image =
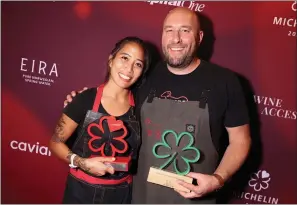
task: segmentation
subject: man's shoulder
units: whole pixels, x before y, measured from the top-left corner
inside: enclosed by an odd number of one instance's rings
[[[212,79],[218,82],[226,82],[235,77],[236,77],[236,73],[233,71],[227,68],[214,63],[210,62],[203,61],[203,67],[204,73],[210,77]]]
[[[211,62],[203,61],[204,64],[206,69],[212,73],[215,74],[221,74],[225,76],[227,76],[234,75],[234,71],[231,70],[227,68],[217,64]]]
[[[143,86],[141,87],[145,87],[149,86],[149,87],[153,84],[157,84],[155,83],[161,80],[162,81],[164,77],[166,78],[167,65],[165,61],[158,61],[149,71],[146,75],[145,81],[143,82]]]
[[[151,75],[149,76],[153,76],[163,72],[163,71],[167,69],[167,65],[165,61],[158,61],[155,66],[153,66],[151,71],[150,73]]]

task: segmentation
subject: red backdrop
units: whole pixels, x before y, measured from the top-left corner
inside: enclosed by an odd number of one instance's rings
[[[145,2],[2,2],[2,40],[2,148],[2,203],[61,203],[68,166],[51,155],[47,148],[47,144],[62,110],[64,100],[67,93],[76,89],[98,85],[103,79],[106,69],[105,65],[108,55],[117,40],[128,35],[136,35],[148,40],[160,48],[162,22],[167,12],[176,6],[190,7],[203,15],[206,33],[205,42],[210,42],[210,36],[215,35],[214,44],[204,44],[203,58],[211,57],[211,61],[228,68],[240,74],[249,104],[252,122],[252,135],[254,144],[250,159],[230,186],[232,201],[240,203],[297,203],[296,152],[297,148],[296,133],[296,2],[179,2],[170,3],[153,1]]]

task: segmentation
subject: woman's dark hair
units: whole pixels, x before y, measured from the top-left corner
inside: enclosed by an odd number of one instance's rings
[[[131,36],[130,36],[122,39],[116,43],[114,48],[113,49],[110,54],[111,55],[111,59],[109,59],[108,64],[108,71],[105,77],[105,81],[106,83],[109,79],[110,75],[110,67],[109,65],[111,60],[113,60],[116,56],[119,51],[128,43],[135,43],[139,45],[143,49],[144,53],[144,67],[141,75],[137,81],[131,86],[131,90],[132,89],[139,87],[144,79],[145,75],[148,70],[150,66],[151,61],[149,51],[145,42],[141,39],[137,37]]]

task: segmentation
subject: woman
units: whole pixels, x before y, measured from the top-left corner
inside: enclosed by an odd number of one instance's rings
[[[66,107],[56,127],[55,132],[49,143],[50,150],[59,158],[68,163],[71,168],[67,179],[67,183],[64,195],[63,203],[111,203],[115,204],[124,203],[131,203],[131,183],[139,146],[140,142],[139,130],[139,126],[134,113],[134,99],[131,91],[131,87],[139,85],[146,71],[149,67],[149,54],[143,41],[136,37],[128,37],[121,40],[116,44],[109,57],[108,66],[108,73],[105,83],[96,88],[90,88],[74,99],[73,102]],[[64,142],[75,132],[77,138],[71,151]],[[117,163],[125,160],[121,165]]]

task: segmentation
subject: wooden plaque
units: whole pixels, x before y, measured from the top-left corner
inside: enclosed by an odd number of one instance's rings
[[[151,167],[150,168],[147,180],[148,182],[171,188],[175,188],[174,189],[186,192],[190,192],[190,190],[180,185],[175,181],[179,180],[184,181],[184,182],[192,184],[193,180],[193,178],[176,174],[172,172],[162,170],[157,168]]]

